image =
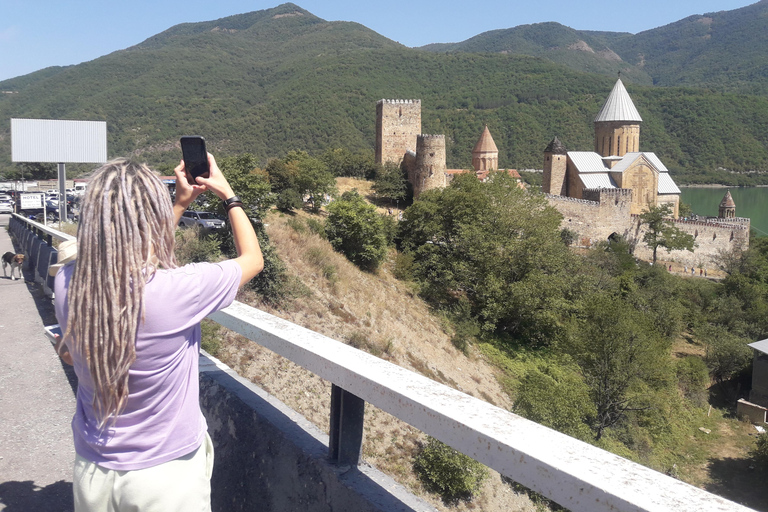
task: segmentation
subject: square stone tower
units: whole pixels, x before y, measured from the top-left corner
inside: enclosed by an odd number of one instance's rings
[[[417,147],[417,138],[421,133],[421,100],[390,100],[382,99],[377,102],[376,141],[375,154],[376,162],[383,164],[390,162],[397,164],[401,163],[407,150],[415,151]]]

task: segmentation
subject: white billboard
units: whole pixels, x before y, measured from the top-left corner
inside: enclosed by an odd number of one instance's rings
[[[106,122],[99,121],[52,120],[34,119],[11,119],[12,162],[76,163],[102,163],[107,161],[107,135]]]

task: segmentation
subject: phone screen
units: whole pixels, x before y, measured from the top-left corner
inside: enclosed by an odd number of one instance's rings
[[[191,184],[197,184],[194,178],[201,176],[205,178],[209,177],[210,172],[204,138],[200,136],[183,136],[180,140],[188,182]]]

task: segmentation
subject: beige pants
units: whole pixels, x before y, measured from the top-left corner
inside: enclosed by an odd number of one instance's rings
[[[214,454],[211,440],[207,433],[204,442],[197,450],[180,458],[152,467],[140,470],[122,471],[105,469],[79,456],[75,459],[73,488],[75,512],[210,512],[210,479],[212,474]]]

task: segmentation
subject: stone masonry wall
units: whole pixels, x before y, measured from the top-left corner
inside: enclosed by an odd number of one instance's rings
[[[674,220],[674,225],[679,229],[694,236],[696,245],[694,252],[682,250],[669,251],[660,247],[657,252],[657,259],[674,262],[690,267],[715,269],[721,254],[732,251],[735,247],[746,251],[749,240],[749,219],[736,218],[733,223],[729,223],[712,219],[697,221]],[[638,242],[634,253],[636,257],[648,261],[652,261],[652,250],[641,241],[645,233],[644,229],[639,229],[639,216],[633,215],[635,238]]]
[[[589,247],[601,241],[605,241],[613,232],[621,235],[635,247],[634,252],[635,257],[647,261],[652,261],[652,251],[642,240],[646,230],[640,226],[639,215],[629,214],[630,206],[626,193],[610,190],[591,191],[586,189],[585,197],[600,200],[576,199],[546,194],[548,201],[564,216],[560,228],[573,230],[577,235],[576,246]],[[674,220],[674,226],[696,237],[696,247],[693,252],[682,250],[671,251],[661,248],[657,249],[657,259],[676,263],[690,267],[714,269],[721,254],[739,248],[744,250],[748,248],[749,228],[749,219],[738,218],[729,220],[708,218],[696,221]]]
[[[407,150],[416,151],[417,136],[421,133],[421,100],[390,100],[382,99],[377,102],[376,140],[375,153],[376,162],[383,164],[389,162],[400,164]]]

